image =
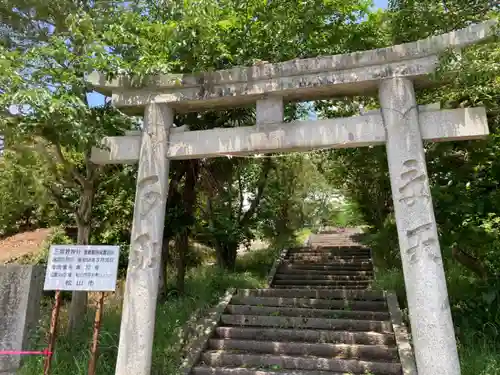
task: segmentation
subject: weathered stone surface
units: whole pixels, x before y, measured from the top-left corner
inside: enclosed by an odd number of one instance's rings
[[[312,288],[317,288],[314,281],[319,277],[316,273],[309,277],[292,274],[280,267],[270,289],[239,290],[230,302],[221,318],[220,326],[216,328],[214,336],[209,339],[201,360],[193,369],[192,374],[228,374],[271,375],[277,373],[300,375],[319,375],[351,373],[401,374],[395,337],[392,331],[393,323],[388,321],[393,316],[389,314],[385,294],[379,291],[299,290],[276,290],[279,280],[295,279]],[[348,233],[316,235],[316,239],[325,242],[324,238],[338,237],[345,244],[353,244],[357,240]],[[307,249],[301,248],[284,254],[286,261],[295,264],[290,254],[307,254]],[[320,278],[327,280],[346,277],[333,273]],[[359,247],[350,251],[366,250]]]
[[[213,157],[224,155],[244,155],[257,153],[288,152],[321,148],[337,148],[360,147],[384,144],[386,139],[382,115],[375,114],[334,119],[311,121],[295,121],[288,123],[268,124],[259,126],[230,128],[195,131],[173,132],[170,137],[169,145],[165,153],[171,160]],[[431,141],[443,141],[477,139],[483,139],[488,133],[488,129],[485,109],[481,107],[435,111],[423,111],[418,114],[423,139]],[[122,163],[134,163],[138,161],[141,144],[141,135],[106,137],[102,143],[110,150],[93,148],[92,161],[97,164]]]
[[[400,361],[401,362],[403,375],[418,375],[412,348],[407,330],[402,318],[402,314],[398,302],[396,294],[394,292],[386,291],[387,304],[389,311],[399,355]]]
[[[170,74],[147,78],[141,82],[123,76],[107,83],[103,75],[96,73],[89,76],[89,82],[93,84],[97,90],[113,97],[113,103],[118,106],[131,107],[142,107],[150,102],[174,102],[177,109],[192,110],[213,106],[241,105],[245,103],[255,102],[255,95],[274,93],[289,99],[303,98],[317,98],[325,94],[332,95],[352,94],[355,90],[367,92],[376,90],[377,81],[386,77],[397,75],[426,79],[421,76],[433,70],[436,62],[435,57],[449,47],[460,48],[483,40],[492,35],[493,20],[441,35],[435,36],[415,42],[367,51],[361,51],[348,54],[294,60],[273,64],[260,64],[249,67],[237,68],[209,73],[187,74]]]
[[[44,267],[38,266],[5,265],[0,267],[0,350],[28,350],[29,340],[30,333],[35,329],[38,321],[40,310],[40,302],[42,293],[44,278]],[[2,356],[0,358],[0,374],[16,373],[21,364],[21,360],[20,356]]]
[[[228,108],[238,106],[251,105],[264,96],[273,95],[281,97],[287,101],[299,101],[327,98],[334,96],[349,96],[358,94],[362,92],[366,95],[371,93],[375,94],[380,80],[394,75],[408,77],[415,79],[419,78],[423,86],[429,84],[428,74],[433,72],[438,65],[438,56],[429,56],[409,62],[405,61],[338,70],[325,71],[311,74],[305,69],[301,75],[281,76],[259,80],[239,81],[217,84],[211,81],[206,81],[198,87],[187,87],[160,89],[153,90],[147,89],[116,91],[111,95],[113,105],[120,107],[125,111],[131,113],[136,113],[149,103],[168,103],[179,112],[191,112],[205,109]]]
[[[319,343],[324,342],[353,344],[376,345],[395,345],[395,340],[393,335],[374,332],[357,332],[339,331],[317,330],[311,330],[303,329],[303,330],[279,328],[247,327],[217,327],[215,337],[233,339],[253,339],[257,337],[262,340],[286,341],[305,342]]]
[[[232,300],[233,304],[245,305],[246,304],[263,306],[284,307],[303,307],[323,309],[330,309],[332,310],[345,308],[346,305],[354,309],[361,311],[385,311],[387,308],[385,301],[366,301],[321,298],[279,297],[241,296],[237,295]]]
[[[254,338],[253,340],[217,339],[210,339],[208,348],[212,350],[231,350],[258,353],[269,354],[324,357],[348,359],[358,359],[361,357],[367,360],[374,360],[392,362],[397,362],[397,348],[381,345],[357,345],[325,343],[280,342],[259,340],[261,338]]]
[[[417,365],[419,373],[427,375],[460,375],[460,369],[443,265],[428,179],[425,155],[419,123],[419,119],[413,84],[410,80],[398,77],[383,81],[380,88],[380,102],[387,132],[386,144],[393,200],[400,248]]]
[[[280,255],[276,258],[270,271],[267,277],[267,282],[269,288],[271,286],[276,274],[277,270],[281,264],[283,260],[287,257],[289,250],[288,248],[284,248],[280,253]]]
[[[274,365],[277,368],[288,370],[296,369],[307,370],[322,370],[327,373],[330,372],[362,374],[370,373],[390,375],[397,375],[401,374],[401,364],[392,362],[376,362],[331,358],[300,357],[281,355],[269,355],[249,354],[237,352],[225,351],[206,351],[202,357],[204,362],[211,366],[216,367],[228,366],[229,367],[260,367],[269,368]],[[199,372],[201,366],[194,369],[194,374],[213,374],[213,372]]]
[[[284,118],[284,105],[282,97],[272,97],[270,98],[257,100],[256,105],[256,122],[257,126],[270,123],[282,123]]]
[[[220,320],[220,318],[235,293],[235,289],[233,288],[227,290],[224,296],[220,299],[218,304],[207,314],[208,315],[197,322],[196,331],[197,336],[196,336],[186,357],[184,358],[180,368],[180,373],[186,375],[190,375],[192,367],[198,362],[202,353],[206,348],[209,340],[213,335]]]
[[[336,299],[355,300],[371,300],[369,301],[385,300],[384,292],[376,291],[371,291],[327,290],[323,291],[319,290],[296,290],[290,289],[286,290],[266,289],[240,289],[238,292],[238,296],[248,296],[271,297],[298,298],[304,297],[309,298],[320,298],[332,300]]]
[[[459,368],[435,223],[427,180],[422,140],[437,141],[484,138],[488,133],[485,112],[482,108],[439,111],[417,110],[413,88],[431,85],[428,75],[436,68],[439,53],[450,47],[460,48],[480,41],[490,36],[493,22],[487,22],[447,34],[408,44],[344,55],[322,57],[191,75],[170,75],[148,78],[146,82],[132,82],[123,77],[108,84],[97,74],[89,79],[99,91],[112,95],[113,104],[131,113],[146,109],[145,130],[142,134],[107,138],[104,143],[111,151],[94,150],[93,161],[98,164],[117,163],[133,163],[140,159],[138,184],[116,374],[146,375],[150,372],[156,301],[158,288],[158,273],[167,187],[169,159],[191,159],[220,156],[305,150],[324,147],[331,148],[367,146],[386,143],[387,147],[397,222],[418,364],[424,374],[458,375]],[[323,121],[283,123],[283,102],[297,100],[304,101],[344,95],[375,94],[379,90],[382,110],[368,115]],[[173,131],[169,142],[169,129],[173,121],[173,110],[185,112],[256,104],[257,108],[257,126],[203,131]],[[319,285],[311,291],[281,282],[275,289],[248,292],[247,296],[282,297],[286,298],[327,296],[337,298],[380,300],[376,292],[349,290],[330,291],[330,286]],[[315,261],[283,262],[279,270],[338,270],[373,271],[372,265],[358,262],[332,264],[325,259]],[[269,316],[258,318],[241,315],[223,315],[222,320],[234,324],[246,325],[250,320],[263,325],[284,323],[280,317]],[[371,329],[366,322],[336,320],[335,324],[352,329]],[[331,328],[327,319],[313,318],[308,324]],[[378,370],[400,373],[399,365]],[[314,368],[316,363],[304,361],[303,369]],[[365,289],[367,283],[357,283],[352,289]],[[384,322],[375,322],[379,329],[385,332]],[[254,359],[239,356],[237,361],[247,362]],[[340,368],[333,362],[324,369]],[[329,245],[346,245],[344,240]],[[299,287],[311,288],[310,282]],[[288,320],[301,323],[294,317]],[[255,358],[255,363],[266,363]]]
[[[151,104],[146,110],[141,146],[136,195],[129,260],[125,290],[116,371],[117,375],[129,374],[140,375],[150,375],[157,297],[166,201],[168,190],[169,161],[165,157],[170,128],[173,122],[173,111],[167,105]]]

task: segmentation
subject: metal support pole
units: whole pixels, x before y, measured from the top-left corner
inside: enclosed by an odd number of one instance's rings
[[[98,300],[93,328],[93,337],[91,349],[91,355],[89,360],[88,371],[88,375],[95,375],[97,359],[98,355],[98,347],[99,335],[102,317],[103,314],[104,292],[101,292]]]
[[[57,290],[55,292],[55,302],[52,310],[50,326],[49,333],[47,355],[44,364],[44,375],[49,375],[50,371],[51,363],[55,345],[56,341],[58,320],[61,304],[61,291]]]

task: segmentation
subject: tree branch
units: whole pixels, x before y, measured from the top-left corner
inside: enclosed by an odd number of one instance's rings
[[[35,141],[35,149],[38,150],[38,153],[43,155],[48,164],[50,169],[57,180],[63,181],[67,187],[74,187],[75,183],[73,180],[64,178],[62,177],[57,168],[57,164],[55,163],[51,154],[47,150],[46,145]],[[28,150],[33,151],[33,149],[26,147],[21,146],[16,149],[23,150]]]
[[[56,201],[58,206],[61,208],[66,209],[72,209],[72,208],[68,201],[63,198],[63,195],[61,191],[53,184],[46,184],[44,183],[43,185],[50,193]]]
[[[240,200],[239,205],[239,210],[237,214],[238,219],[240,219],[242,214],[243,208],[244,199],[242,182],[241,179],[241,175],[240,168],[237,168],[237,175],[239,191],[239,196]]]
[[[261,173],[258,184],[257,193],[248,211],[247,210],[240,222],[240,225],[243,226],[252,218],[255,213],[257,209],[267,184],[267,179],[269,172],[274,166],[274,164],[271,158],[266,158],[263,164]]]
[[[477,276],[483,280],[487,280],[489,276],[487,268],[485,266],[479,259],[472,256],[466,252],[456,246],[452,247],[452,255],[455,260],[466,268],[471,271]]]
[[[73,178],[78,182],[79,182],[82,187],[86,187],[87,183],[86,179],[77,171],[63,155],[61,145],[58,143],[54,143],[56,154],[56,156],[59,162],[64,165],[64,166]]]

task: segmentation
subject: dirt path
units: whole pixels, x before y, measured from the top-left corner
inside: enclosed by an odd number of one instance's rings
[[[0,240],[0,263],[5,263],[13,259],[16,259],[22,256],[33,253],[41,249],[43,242],[47,240],[53,230],[49,228],[50,229],[38,229],[34,231],[20,233]]]

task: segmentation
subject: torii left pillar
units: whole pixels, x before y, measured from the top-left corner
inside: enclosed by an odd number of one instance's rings
[[[173,124],[173,110],[166,104],[150,104],[145,108],[144,124],[142,135],[132,231],[130,247],[129,262],[125,290],[116,369],[115,375],[136,374],[149,374],[151,370],[151,365],[160,265],[166,202],[168,191],[169,159],[166,158],[170,130]]]

